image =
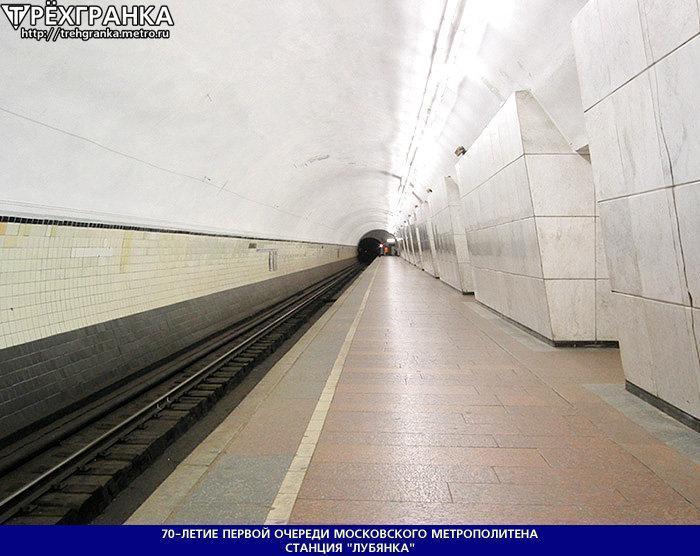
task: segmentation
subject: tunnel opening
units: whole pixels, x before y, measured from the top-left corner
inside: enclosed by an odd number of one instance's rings
[[[358,260],[365,264],[369,264],[377,257],[382,255],[384,245],[378,239],[371,237],[361,239],[358,245]]]
[[[364,234],[358,244],[358,260],[365,264],[369,264],[379,256],[394,255],[398,255],[398,248],[396,239],[394,235],[385,230],[377,229]]]

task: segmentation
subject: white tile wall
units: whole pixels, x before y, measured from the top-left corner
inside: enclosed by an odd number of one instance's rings
[[[0,348],[7,347],[262,280],[356,256],[356,247],[178,234],[80,227],[0,223]],[[278,250],[278,270],[272,273],[268,268],[268,253],[256,249],[273,249]],[[249,248],[250,243],[256,243],[258,248]]]

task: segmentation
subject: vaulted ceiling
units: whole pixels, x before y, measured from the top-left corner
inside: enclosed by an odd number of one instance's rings
[[[270,0],[223,2],[218,0],[168,1],[175,23],[169,40],[59,40],[48,44],[21,38],[6,21],[0,21],[0,177],[0,212],[354,244],[366,231],[376,228],[393,229],[409,206],[411,189],[421,194],[453,170],[455,146],[469,145],[512,90],[531,89],[576,149],[586,143],[568,23],[586,0],[328,0],[324,1]]]

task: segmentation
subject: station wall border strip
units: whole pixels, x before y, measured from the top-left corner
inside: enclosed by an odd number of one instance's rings
[[[284,239],[250,235],[195,231],[176,228],[163,228],[121,224],[115,224],[103,222],[48,218],[36,218],[4,215],[0,214],[0,223],[7,223],[60,226],[103,229],[111,229],[169,234],[179,234],[212,237],[217,237],[250,240],[318,245],[334,247],[355,247],[355,245],[313,241],[307,240]]]

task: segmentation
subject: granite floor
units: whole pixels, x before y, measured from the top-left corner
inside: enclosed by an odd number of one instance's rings
[[[700,523],[700,436],[625,391],[618,350],[598,348],[552,348],[477,304],[473,297],[463,295],[398,258],[384,258],[375,262],[355,284],[270,373],[247,407],[236,411],[154,494],[129,521],[135,523],[258,523],[437,523]]]

